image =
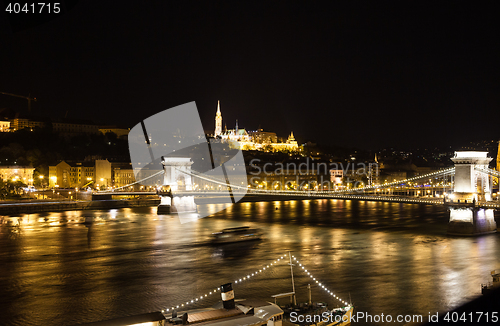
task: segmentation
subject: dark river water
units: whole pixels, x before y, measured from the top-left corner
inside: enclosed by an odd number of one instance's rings
[[[474,237],[452,237],[447,235],[448,213],[444,207],[428,205],[321,199],[287,201],[239,203],[208,217],[182,225],[176,216],[156,215],[156,208],[115,209],[107,211],[76,211],[45,213],[0,218],[0,325],[71,325],[167,309],[208,293],[222,284],[243,278],[291,251],[314,277],[344,300],[351,300],[357,310],[372,315],[397,315],[420,314],[427,318],[428,314],[452,309],[480,295],[480,284],[491,280],[490,270],[500,269],[500,240],[497,234]],[[281,261],[248,280],[233,285],[236,298],[257,298],[272,301],[271,295],[291,291],[290,267]],[[208,244],[212,233],[225,227],[252,226],[260,228],[266,237],[261,241],[235,246],[214,247]],[[294,272],[298,301],[307,301],[307,284],[311,282],[313,300],[323,300],[334,306],[339,304],[296,266]],[[218,293],[190,305],[194,308],[213,305],[220,297]],[[222,206],[213,203],[202,208],[214,211]],[[91,226],[82,223],[88,216],[96,220]]]

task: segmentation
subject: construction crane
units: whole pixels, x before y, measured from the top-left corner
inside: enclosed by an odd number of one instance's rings
[[[31,102],[32,100],[36,102],[37,101],[36,98],[31,98],[30,94],[27,96],[18,95],[4,92],[0,92],[0,94],[16,97],[23,98],[28,100],[28,109],[30,113],[31,111]]]

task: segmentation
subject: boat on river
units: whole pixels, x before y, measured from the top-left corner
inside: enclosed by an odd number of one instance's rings
[[[166,315],[166,321],[165,326],[182,325],[224,326],[258,326],[262,325],[273,326],[282,326],[283,316],[283,311],[278,305],[262,300],[255,299],[239,300],[234,300],[234,293],[231,282],[220,286],[222,301],[209,308],[192,310],[182,312],[173,311],[171,315]]]
[[[303,309],[299,309],[299,313],[295,314],[293,312],[290,314],[285,314],[283,326],[301,326],[305,325],[312,326],[342,326],[349,325],[354,309],[352,305],[336,308],[329,310],[326,306],[322,307],[319,305],[313,306]]]
[[[212,234],[212,244],[223,244],[243,242],[247,241],[260,240],[262,237],[262,232],[258,229],[247,226],[242,227],[228,228],[221,230],[223,231],[217,232]]]
[[[295,292],[295,285],[293,279],[293,269],[290,255],[291,274],[293,291],[291,292],[273,295],[274,303],[259,299],[235,300],[232,283],[223,284],[219,289],[222,301],[209,308],[178,312],[179,306],[169,315],[165,315],[166,319],[165,326],[182,325],[225,326],[301,326],[305,325],[314,326],[344,326],[350,324],[351,317],[354,310],[353,306],[344,302],[346,306],[330,309],[325,302],[311,302],[311,288],[308,284],[309,294],[309,299],[307,303],[296,303]],[[288,301],[291,303],[280,304],[278,300]]]
[[[495,289],[499,288],[500,286],[500,273],[498,273],[494,270],[490,272],[493,279],[492,282],[487,283],[485,284],[481,284],[481,291],[483,295],[491,292]]]
[[[278,304],[284,312],[284,319],[283,326],[336,326],[342,326],[349,325],[354,308],[351,304],[346,305],[346,306],[329,309],[327,303],[323,302],[312,302],[311,297],[311,290],[310,285],[308,285],[309,293],[309,300],[306,302],[295,304],[295,292],[285,293],[271,296],[275,299],[275,303],[279,299],[290,297],[290,303],[284,305]]]
[[[175,311],[171,314],[166,316],[165,326],[182,325],[225,326],[300,326],[304,325],[317,326],[341,326],[348,325],[354,309],[352,305],[328,310],[326,303],[313,303],[309,305],[301,304],[282,309],[278,304],[258,299],[235,300],[232,288],[232,284],[229,283],[221,286],[221,293],[222,301],[209,308],[192,310],[179,312]]]

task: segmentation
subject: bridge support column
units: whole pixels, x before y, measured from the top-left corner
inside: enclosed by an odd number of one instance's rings
[[[448,234],[453,235],[472,236],[491,233],[496,233],[497,227],[494,217],[493,209],[488,209],[472,207],[465,207],[463,208],[450,208],[450,219],[448,227]]]
[[[472,151],[456,151],[454,157],[450,159],[455,163],[454,194],[450,198],[452,203],[461,204],[476,202],[483,202],[491,200],[491,185],[488,176],[475,170],[477,168],[486,169],[492,158],[487,157],[488,152]]]
[[[162,157],[162,163],[164,170],[164,178],[163,187],[158,191],[161,201],[156,214],[185,213],[197,212],[197,207],[194,200],[194,196],[190,195],[177,195],[175,194],[181,191],[191,191],[193,188],[191,174],[190,176],[192,163],[190,158],[168,157]]]
[[[159,191],[158,193],[160,197],[160,203],[157,210],[157,214],[171,214],[172,200],[171,192],[165,191]]]

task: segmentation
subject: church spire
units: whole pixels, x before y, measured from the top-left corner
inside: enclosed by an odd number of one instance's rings
[[[217,110],[215,120],[215,126],[214,137],[216,137],[222,134],[222,117],[220,109],[220,101],[218,101]]]
[[[497,171],[500,171],[500,140],[498,143],[498,147],[497,158],[496,167]]]

